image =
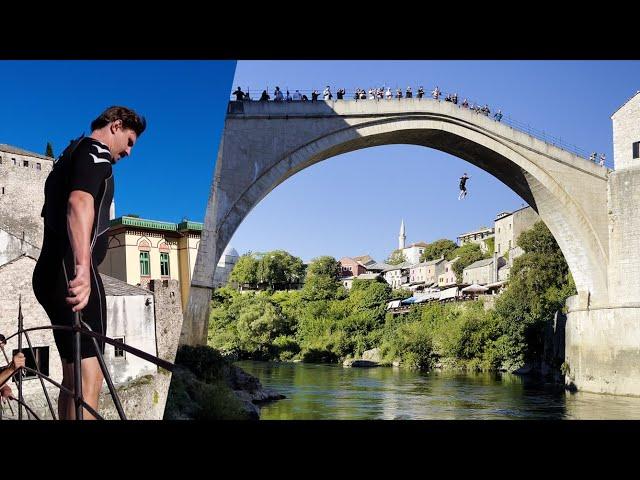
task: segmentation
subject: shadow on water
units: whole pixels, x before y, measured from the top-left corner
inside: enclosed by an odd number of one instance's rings
[[[421,372],[389,367],[371,368],[345,368],[339,365],[241,361],[236,364],[247,372],[258,377],[264,386],[284,394],[288,398],[262,406],[261,419],[518,419],[640,419],[640,398],[607,396],[580,392],[570,393],[555,385],[542,382],[532,378],[493,372],[469,373],[437,371]]]

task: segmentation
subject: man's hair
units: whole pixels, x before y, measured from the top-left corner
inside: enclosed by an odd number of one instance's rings
[[[146,119],[142,116],[138,115],[134,110],[121,106],[111,106],[98,116],[91,124],[92,131],[103,127],[117,120],[121,120],[124,128],[133,130],[138,137],[143,133],[146,127]]]

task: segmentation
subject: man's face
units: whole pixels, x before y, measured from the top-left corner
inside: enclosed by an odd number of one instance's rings
[[[137,139],[137,134],[132,130],[123,128],[120,121],[115,121],[112,131],[113,135],[113,141],[111,147],[111,154],[115,163],[129,154]]]

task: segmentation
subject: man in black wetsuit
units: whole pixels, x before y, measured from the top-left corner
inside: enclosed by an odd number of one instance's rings
[[[458,198],[460,200],[464,198],[467,195],[466,182],[470,177],[468,177],[466,171],[461,178],[460,176],[460,181],[459,185],[460,191]]]
[[[106,298],[97,267],[106,257],[110,207],[114,192],[112,165],[129,154],[136,141],[146,128],[145,119],[126,107],[115,106],[107,109],[91,123],[91,136],[74,139],[57,160],[45,184],[45,202],[42,212],[45,227],[42,250],[33,274],[33,286],[36,297],[45,310],[53,325],[73,326],[75,312],[82,312],[83,326],[106,336]],[[97,411],[99,394],[102,386],[103,377],[91,338],[83,334],[81,342],[82,393],[85,402]],[[73,364],[73,335],[70,331],[54,330],[54,337],[62,360],[63,386],[74,390]],[[75,419],[74,398],[61,391],[58,404],[59,419]],[[95,418],[84,409],[83,419]],[[104,354],[104,342],[99,342],[99,346]]]

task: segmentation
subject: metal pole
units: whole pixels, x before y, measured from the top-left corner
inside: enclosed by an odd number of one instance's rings
[[[19,297],[18,330],[18,350],[21,354],[22,350],[22,340],[23,322],[23,318],[21,310],[21,294]],[[19,371],[17,377],[18,391],[19,397],[18,420],[22,420],[22,407],[23,403],[22,386],[22,371]]]
[[[76,420],[83,420],[83,411],[81,402],[82,398],[82,381],[81,358],[81,333],[80,312],[74,312],[74,341],[73,345],[74,361],[74,398],[76,414]]]
[[[104,377],[106,381],[112,398],[121,420],[126,420],[126,416],[116,391],[105,363],[97,341],[96,339],[92,337],[92,340],[97,354],[97,358]]]

